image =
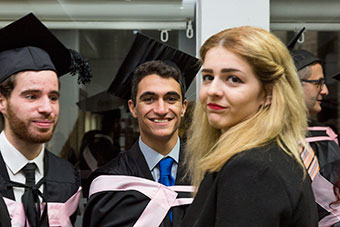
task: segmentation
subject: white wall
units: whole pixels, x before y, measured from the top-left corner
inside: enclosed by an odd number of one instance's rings
[[[270,0],[197,0],[196,13],[196,37],[197,35],[196,44],[196,53],[199,54],[199,49],[206,39],[218,32],[225,29],[244,25],[257,26],[269,30],[270,22]],[[196,81],[197,85],[197,95],[201,80],[197,79]]]
[[[270,16],[269,0],[197,0],[197,9],[196,13],[197,21],[197,42],[200,46],[207,38],[216,33],[227,28],[235,27],[245,25],[257,26],[269,30]]]

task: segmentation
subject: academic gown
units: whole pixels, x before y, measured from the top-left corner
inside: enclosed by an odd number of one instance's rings
[[[318,159],[320,168],[320,174],[326,179],[333,184],[338,181],[340,181],[340,148],[338,144],[337,145],[335,141],[330,140],[311,142],[309,142],[314,151]],[[309,131],[307,138],[313,137],[317,137],[328,136],[324,131],[316,131],[312,130],[314,131]],[[331,214],[318,205],[319,220],[326,216]],[[309,123],[309,127],[328,127],[316,121],[312,120]],[[332,226],[340,226],[340,222],[339,222]]]
[[[295,160],[276,145],[268,146],[252,149],[240,153],[231,158],[222,168],[219,172],[207,173],[200,185],[194,201],[188,209],[186,214],[182,223],[182,227],[223,227],[227,226],[238,227],[317,227],[317,211],[312,191],[310,186],[311,182],[308,173],[303,179],[303,167],[298,164]]]
[[[94,226],[127,227],[133,226],[149,202],[150,199],[138,191],[133,191],[105,191],[94,194],[89,198],[84,215],[83,223],[83,227]],[[124,175],[138,177],[147,179],[154,181],[146,161],[139,147],[138,142],[136,142],[130,149],[130,150],[120,153],[118,157],[102,168],[97,169],[90,178],[91,181],[98,176],[103,175]],[[160,226],[164,227],[179,226],[184,215],[188,205],[174,207],[171,209],[173,213],[173,222],[171,223],[168,214]],[[181,149],[175,185],[190,185],[189,179],[183,179],[185,168],[181,161],[183,157],[182,147]],[[192,197],[190,193],[181,193],[178,195],[184,198]]]
[[[43,195],[47,202],[55,202],[64,203],[77,192],[80,186],[80,178],[78,173],[76,169],[68,162],[56,156],[49,151],[45,150],[44,159],[44,173],[46,177],[46,180],[44,184],[44,190]],[[6,165],[0,152],[0,193],[4,197],[15,201],[14,193],[12,187],[8,186],[10,180],[9,176],[7,172]],[[77,212],[74,212],[70,217],[71,223],[74,224],[76,219]],[[0,222],[0,226],[7,221],[1,218]],[[8,220],[9,220],[8,212],[7,214]],[[0,211],[1,209],[1,203],[0,205]]]
[[[5,203],[1,194],[0,195],[0,227],[10,227],[11,225],[9,217],[9,214]]]

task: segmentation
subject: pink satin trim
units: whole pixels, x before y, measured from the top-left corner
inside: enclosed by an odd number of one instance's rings
[[[319,173],[318,173],[312,183],[312,187],[315,198],[315,201],[322,207],[330,213],[330,214],[319,221],[319,227],[325,227],[330,226],[340,221],[340,206],[338,205],[333,206],[335,207],[330,207],[330,204],[335,201],[337,201],[337,199],[334,194],[333,188],[333,184],[331,183],[326,179]]]
[[[81,187],[79,187],[78,191],[64,203],[59,203],[51,202],[47,203],[49,223],[50,226],[56,226],[71,227],[73,226],[70,221],[69,218],[76,210],[78,206],[81,193]],[[13,200],[3,197],[6,204],[11,220],[12,227],[20,227],[25,226],[25,217],[23,205],[21,202],[17,202]],[[41,203],[41,209],[43,209],[45,203]],[[27,222],[27,226],[29,226],[28,224]]]
[[[150,201],[133,227],[158,227],[161,223],[167,214],[171,207],[183,205],[191,204],[194,198],[184,198],[176,199],[178,194],[177,192],[194,192],[194,186],[175,186],[167,187],[159,183],[149,180],[137,177],[117,175],[113,176],[106,175],[102,175],[94,179],[90,187],[89,197],[94,194],[99,192],[106,191],[120,191],[135,190],[145,195],[150,198]]]
[[[315,141],[326,140],[332,140],[336,142],[338,145],[338,141],[337,139],[338,135],[329,127],[322,127],[316,126],[318,127],[308,127],[308,130],[311,131],[325,131],[326,133],[330,138],[331,139],[327,138],[329,139],[323,139],[328,137],[313,137],[307,138],[307,140],[309,143],[308,139],[313,138],[318,138],[321,140],[317,140]],[[314,141],[316,140],[312,141],[310,142],[316,142]]]

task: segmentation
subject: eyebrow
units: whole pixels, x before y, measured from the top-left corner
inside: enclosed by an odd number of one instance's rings
[[[176,96],[176,98],[180,99],[181,98],[180,94],[174,91],[169,91],[171,92],[168,92],[164,95],[167,96]]]
[[[150,92],[148,91],[143,93],[139,96],[139,100],[140,99],[146,96],[157,96],[154,92]]]
[[[242,72],[238,69],[232,68],[224,68],[220,71],[223,73],[234,72]],[[211,69],[202,69],[202,72],[211,73],[213,73],[213,70]]]
[[[147,92],[142,93],[139,97],[139,99],[140,99],[146,96],[158,96],[156,93],[147,91]],[[175,96],[179,99],[181,97],[179,93],[174,91],[170,91],[168,92],[163,96]]]
[[[29,90],[22,91],[21,94],[24,95],[28,93],[41,93],[41,90],[37,89],[27,89]],[[48,93],[49,94],[54,94],[60,96],[60,92],[56,90],[54,90]]]

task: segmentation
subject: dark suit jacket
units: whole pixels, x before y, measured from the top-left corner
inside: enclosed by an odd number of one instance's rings
[[[124,227],[133,226],[149,202],[149,198],[142,194],[136,191],[106,191],[94,194],[89,198],[84,215],[83,226],[109,226]],[[96,177],[100,175],[125,175],[138,177],[148,179],[154,181],[154,180],[139,146],[137,141],[130,150],[120,153],[119,156],[104,167],[96,170],[90,178],[91,182]],[[173,214],[173,223],[171,224],[168,214],[160,226],[168,227],[169,226],[179,226],[186,210],[187,206],[181,206],[172,208]],[[182,148],[181,150],[175,185],[190,185],[188,179],[183,179],[185,169],[181,161],[183,155]],[[184,195],[182,193],[181,197],[190,197],[190,194]]]
[[[311,187],[310,179],[307,174],[303,179],[303,168],[291,157],[276,145],[253,149],[239,153],[229,160],[222,168],[219,172],[211,173],[207,173],[200,185],[198,192],[191,206],[189,207],[182,223],[182,227],[223,227],[227,226],[238,227],[317,227],[317,212]]]
[[[44,186],[44,190],[43,195],[47,202],[65,202],[73,195],[77,192],[80,185],[80,178],[78,173],[76,169],[68,162],[64,160],[45,150],[44,161],[44,172],[46,179]],[[15,201],[14,193],[12,187],[8,186],[10,180],[7,172],[6,165],[0,153],[0,194],[5,197]],[[75,223],[77,213],[75,212],[70,218],[72,223]],[[7,221],[1,216],[5,214],[1,214],[0,226]],[[7,212],[6,216],[9,218]]]

